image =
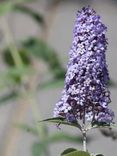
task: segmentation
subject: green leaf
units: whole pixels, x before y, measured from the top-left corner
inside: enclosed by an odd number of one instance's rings
[[[54,76],[54,78],[59,79],[60,79],[64,78],[65,74],[65,70],[62,66],[61,63],[57,54],[53,48],[52,48],[45,43],[41,40],[34,38],[30,38],[30,39],[22,43],[21,46],[21,47],[30,53],[27,54],[30,54],[37,58],[42,59],[47,64]]]
[[[81,131],[81,127],[79,123],[77,123],[77,121],[73,123],[68,122],[65,118],[61,117],[57,117],[53,118],[49,118],[41,121],[39,122],[46,122],[55,123],[59,125],[61,124],[66,125],[73,126],[79,128]]]
[[[3,50],[2,55],[4,61],[7,65],[11,67],[15,66],[15,63],[10,50],[8,47],[7,49]],[[20,49],[22,50],[18,50],[18,52],[21,58],[24,65],[30,65],[31,63],[31,61],[29,56],[26,50],[25,52],[25,49]]]
[[[99,127],[103,127],[110,126],[110,124],[105,122],[102,122],[94,121],[90,124],[92,124],[92,127],[98,126]]]
[[[86,131],[88,131],[92,129],[101,128],[117,128],[117,125],[112,123],[111,124],[103,123],[97,123],[97,121],[94,125],[94,123],[86,127]]]
[[[0,105],[1,105],[8,101],[13,100],[17,98],[19,96],[18,91],[13,91],[0,97]]]
[[[78,150],[73,148],[69,148],[67,149],[61,153],[61,156],[65,155],[72,152],[76,151]]]
[[[0,16],[4,15],[5,14],[10,11],[13,7],[13,6],[12,2],[3,2],[1,3],[0,4]]]
[[[22,77],[27,76],[33,73],[34,73],[34,71],[31,67],[27,66],[23,66],[20,68],[14,67],[8,68],[5,72],[1,72],[0,82],[0,86],[1,88],[3,83],[4,85],[6,82],[6,86],[11,85],[9,86],[13,85],[11,86],[15,85],[20,84],[21,80],[21,78],[24,78]]]
[[[71,152],[60,156],[89,156],[91,155],[87,152],[81,151],[75,151]]]
[[[32,19],[34,19],[40,26],[40,24],[44,25],[45,21],[44,23],[44,19],[43,16],[39,13],[36,12],[29,8],[25,6],[19,5],[15,5],[14,7],[14,11],[18,11],[19,12],[24,13],[32,17]]]
[[[16,123],[15,126],[16,127],[20,129],[35,135],[38,135],[37,129],[30,126],[24,123]]]
[[[105,156],[101,154],[95,154],[97,155],[93,155],[96,156]]]
[[[53,134],[49,136],[48,136],[44,139],[45,140],[41,142],[44,144],[51,144],[61,141],[77,143],[82,143],[82,137],[77,135],[72,135],[68,133],[64,132],[58,132]],[[37,129],[28,125],[24,123],[19,124],[21,123],[17,123],[16,122],[15,127],[20,128],[20,129],[32,134],[37,135],[38,135]]]
[[[39,84],[38,88],[41,89],[50,89],[51,87],[51,89],[59,87],[62,87],[64,84],[64,80],[62,79],[58,80],[53,80],[45,82],[41,84]]]
[[[30,0],[18,0],[15,2],[16,1],[12,2],[13,1],[0,2],[0,16],[4,15],[9,12],[13,10],[15,7],[16,3],[20,3],[28,1],[32,1]],[[17,4],[17,6],[18,6],[18,5]]]
[[[82,143],[82,137],[77,135],[73,135],[66,132],[57,132],[59,133],[55,133],[51,135],[46,138],[45,142],[49,144],[51,143],[55,143],[61,141],[68,142],[72,143],[70,142],[77,143]]]
[[[44,145],[40,143],[34,143],[32,147],[32,156],[43,156],[41,155],[45,153],[45,149],[46,149]]]
[[[110,81],[109,79],[108,86],[111,87],[116,87],[117,85],[112,79]]]

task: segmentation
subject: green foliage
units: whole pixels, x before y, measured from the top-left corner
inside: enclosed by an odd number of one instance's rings
[[[112,79],[110,81],[109,79],[108,86],[111,87],[116,87],[117,85]]]
[[[13,7],[12,2],[4,2],[0,4],[0,16],[1,16],[5,14],[10,11],[11,11],[11,10]]]
[[[99,127],[111,126],[110,125],[109,123],[101,122],[94,121],[90,124],[92,124],[92,127],[98,126]]]
[[[7,50],[4,50],[2,56],[3,54],[3,59],[8,66],[15,66],[15,63],[13,58],[9,49],[5,49]],[[30,63],[30,58],[27,54],[27,52],[23,49],[18,51],[24,65],[29,65]]]
[[[3,57],[5,62],[8,66],[9,68],[3,73],[1,73],[0,82],[0,89],[4,86],[12,86],[13,88],[18,85],[19,86],[24,84],[23,79],[25,76],[29,77],[32,72],[31,63],[31,58],[34,57],[38,59],[42,59],[49,67],[49,68],[55,79],[45,83],[39,85],[40,89],[57,87],[58,86],[63,85],[63,79],[65,75],[65,70],[63,67],[55,50],[48,45],[43,41],[36,38],[30,38],[24,42],[20,42],[20,48],[18,49],[18,53],[23,63],[23,67],[19,68],[16,67],[14,59],[11,54],[11,51],[7,47],[3,52]],[[77,143],[81,143],[82,139],[82,137],[76,135],[72,135],[65,132],[55,133],[51,134],[53,135],[49,135],[45,132],[43,133],[48,135],[39,142],[34,143],[32,147],[32,152],[33,156],[41,156],[46,153],[47,153],[47,149],[49,145],[57,142],[62,141]],[[43,15],[25,6],[20,5],[16,3],[10,2],[12,1],[8,1],[0,4],[0,16],[4,15],[9,12],[11,11],[23,13],[28,15],[35,21],[36,21],[39,26],[45,26],[45,21]],[[56,123],[58,126],[61,124],[75,127],[80,129],[81,130],[82,128],[78,122],[70,123],[64,118],[51,118],[41,121],[42,122]],[[1,97],[0,98],[0,104],[2,104],[12,99],[16,99],[20,94],[20,86],[18,90],[13,90]],[[89,152],[79,151],[73,148],[69,148],[62,153],[61,156],[90,156]],[[25,124],[15,124],[16,127],[37,136],[38,132],[36,128]],[[95,122],[90,125],[89,129],[105,127],[106,128],[117,128],[115,124],[108,125],[104,123],[99,124]],[[109,80],[109,87],[113,87],[117,85],[111,80],[110,82]],[[97,154],[94,156],[104,156],[101,154]],[[22,2],[25,0],[17,0],[17,2]]]
[[[9,93],[1,96],[0,99],[0,105],[2,105],[11,100],[13,100],[17,98],[19,94],[18,93],[17,91],[13,91]]]
[[[26,51],[30,52],[28,53],[36,57],[37,58],[41,59],[45,61],[49,67],[51,71],[54,75],[55,78],[58,79],[63,78],[65,74],[65,71],[60,62],[56,52],[49,46],[41,40],[34,38],[30,38],[30,39],[24,42],[23,43],[21,46],[22,48],[26,49]]]
[[[101,128],[114,129],[114,128],[117,129],[117,125],[114,123],[108,124],[104,123],[100,123],[94,122],[96,123],[91,124],[86,127],[86,131],[88,131],[92,129],[99,128],[100,129]],[[113,135],[116,133],[114,131],[114,134],[112,133],[111,137],[115,137]],[[117,138],[115,138],[115,139],[116,139]]]
[[[79,151],[71,148],[66,150],[60,155],[63,156],[89,156],[91,155],[87,152],[81,151]]]
[[[61,153],[61,156],[63,156],[67,154],[78,150],[73,148],[69,148],[65,150]]]
[[[0,16],[2,16],[11,11],[15,9],[15,5],[16,3],[20,3],[28,1],[32,1],[30,0],[18,0],[14,2],[11,0],[12,1],[8,0],[10,1],[5,0],[7,1],[4,0],[3,2],[0,2]]]
[[[25,131],[34,135],[38,135],[37,129],[33,127],[26,124],[20,123],[16,123],[15,126],[16,127],[20,129]]]
[[[66,132],[56,132],[58,133],[54,133],[46,138],[45,142],[49,144],[47,145],[52,144],[58,142],[64,141],[62,142],[68,142],[73,143],[71,142],[79,144],[82,143],[82,137],[77,135],[73,135]]]
[[[20,67],[22,68],[13,67],[9,68],[4,72],[0,73],[2,74],[0,78],[1,86],[0,87],[2,88],[6,86],[10,86],[14,88],[15,86],[21,84],[21,79],[26,76],[31,74],[34,73],[34,72],[31,67],[25,66]],[[2,86],[3,85],[5,86]]]
[[[48,137],[43,141],[36,143],[33,144],[32,150],[33,156],[41,156],[44,152],[45,154],[45,151],[49,145],[50,145],[59,141],[66,141],[71,143],[72,142],[81,143],[81,139],[80,139],[76,136],[72,136],[72,135],[61,132],[62,133],[57,133],[53,134],[49,137]]]
[[[39,86],[39,89],[50,89],[51,87],[51,89],[60,87],[64,85],[64,80],[62,79],[58,80],[60,79],[56,80],[57,79],[49,81],[39,84],[38,88]]]
[[[32,156],[42,156],[45,152],[46,149],[44,145],[40,143],[34,143],[32,146]]]
[[[8,66],[12,67],[14,67],[9,69],[9,74],[10,78],[12,77],[14,82],[18,82],[17,83],[21,82],[21,76],[23,76],[21,71],[24,71],[24,74],[27,73],[26,70],[28,71],[28,70],[31,66],[31,57],[34,56],[38,59],[38,58],[43,60],[49,67],[51,71],[54,76],[55,80],[53,80],[39,85],[41,86],[39,86],[42,90],[42,88],[46,88],[55,87],[63,84],[63,80],[65,73],[65,71],[61,64],[57,55],[56,52],[45,43],[42,41],[35,38],[32,39],[29,39],[29,40],[22,43],[20,48],[18,50],[20,58],[21,58],[24,65],[25,66],[20,69],[16,69],[14,59],[11,54],[10,50],[7,47],[4,51],[3,49],[2,56],[4,61]],[[16,73],[13,72],[13,73],[10,71],[16,71]]]
[[[44,140],[42,140],[39,142],[34,143],[32,147],[32,152],[33,156],[40,156],[44,154],[46,151],[47,153],[47,149],[51,144],[61,141],[68,142],[72,143],[71,142],[79,144],[80,143],[82,143],[82,137],[78,136],[79,135],[74,135],[64,132],[57,132],[59,133],[54,133],[50,135],[47,135]],[[26,124],[15,124],[16,127],[27,132],[37,136],[38,134],[37,129],[30,126]]]
[[[14,58],[13,57],[9,48],[4,48],[6,49],[2,51],[2,57],[6,65],[9,65],[7,66],[11,68],[9,68],[3,73],[1,79],[2,79],[4,75],[4,78],[7,79],[5,80],[9,82],[10,79],[13,83],[14,81],[13,86],[15,82],[15,84],[20,84],[23,77],[29,74],[30,76],[30,72],[31,74],[33,70],[32,69],[30,65],[31,65],[31,61],[30,57],[25,50],[21,49],[21,51],[19,48],[18,53],[20,54],[18,54],[22,61],[23,64],[24,65],[18,68],[16,67]],[[7,83],[6,84],[7,86]]]
[[[36,12],[29,8],[25,6],[19,5],[15,5],[13,9],[13,11],[19,12],[29,15],[27,16],[33,17],[31,18],[37,22],[37,24],[41,25],[39,24],[44,25],[45,24],[43,16],[39,13]]]
[[[64,132],[59,132],[55,133],[51,134],[53,135],[49,135],[43,140],[45,141],[40,142],[47,145],[48,143],[48,145],[51,144],[61,141],[70,142],[77,143],[81,143],[82,141],[82,137],[77,135],[72,135],[68,133]],[[21,130],[25,131],[34,135],[38,135],[37,129],[24,123],[25,124],[21,123],[19,123],[15,124],[16,127],[21,129]],[[89,140],[87,137],[87,141]]]
[[[74,122],[72,123],[68,122],[65,118],[61,117],[57,117],[53,118],[49,118],[41,121],[39,122],[46,122],[55,123],[59,125],[61,124],[65,125],[72,126],[79,128],[81,131],[81,127],[80,124],[78,122]]]

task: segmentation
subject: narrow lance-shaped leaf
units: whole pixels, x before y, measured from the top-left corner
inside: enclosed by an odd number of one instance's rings
[[[60,117],[57,117],[53,118],[49,118],[38,122],[46,122],[55,123],[59,125],[61,124],[66,125],[73,126],[79,128],[81,130],[82,129],[79,123],[76,122],[72,123],[68,122],[65,118]]]
[[[58,56],[56,52],[49,46],[41,40],[39,40],[35,38],[32,38],[22,43],[21,47],[25,49],[30,53],[27,54],[30,54],[36,57],[37,58],[44,60],[49,67],[51,71],[54,76],[54,78],[59,79],[63,78],[65,75],[65,70],[62,66]]]
[[[3,50],[2,53],[2,57],[4,61],[7,65],[11,67],[15,66],[15,63],[9,48],[7,48]],[[18,52],[22,60],[23,64],[28,66],[29,65],[31,64],[31,61],[29,56],[26,50],[24,49],[18,49]]]
[[[24,13],[32,17],[32,19],[34,19],[40,26],[40,24],[43,25],[45,24],[44,19],[44,18],[41,14],[36,12],[37,11],[34,11],[31,9],[25,6],[21,5],[15,5],[13,9],[15,11],[19,12]]]
[[[11,100],[13,100],[17,98],[18,98],[19,94],[18,95],[18,91],[14,90],[16,91],[13,91],[0,97],[0,105],[2,105]]]
[[[21,123],[18,123],[14,124],[14,126],[20,129],[35,135],[38,135],[37,129],[33,127],[26,124]]]
[[[61,141],[67,142],[80,143],[82,142],[82,136],[74,135],[70,134],[66,132],[56,132],[58,133],[54,133],[52,134],[47,136],[44,140],[45,141],[41,141],[41,143],[45,144],[48,145],[46,144],[51,144]],[[21,123],[17,123],[13,126],[15,126],[20,129],[29,133],[36,135],[38,135],[37,129],[31,126],[24,123],[25,124]],[[90,141],[88,137],[87,140],[88,141]]]

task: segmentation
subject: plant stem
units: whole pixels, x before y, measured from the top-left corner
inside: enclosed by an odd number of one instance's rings
[[[86,134],[86,130],[83,130],[82,135],[83,133],[83,151],[87,152],[85,151],[87,151],[87,145]]]
[[[23,62],[21,58],[19,53],[15,44],[15,42],[10,29],[7,21],[4,16],[4,22],[3,20],[4,24],[4,30],[6,38],[7,44],[9,47],[9,49],[13,58],[15,64],[17,68],[21,68],[23,66]]]
[[[43,141],[41,142],[45,141],[46,138],[48,134],[46,133],[45,129],[45,125],[42,123],[39,124],[38,121],[42,119],[41,118],[39,114],[40,114],[39,109],[37,106],[37,104],[35,100],[34,95],[36,95],[35,91],[33,89],[33,93],[32,91],[28,92],[27,96],[28,100],[28,101],[30,104],[32,108],[30,109],[32,109],[33,117],[33,118],[35,122],[36,127],[40,141],[40,142]],[[50,156],[50,154],[48,148],[49,147],[45,147],[45,156]]]
[[[29,79],[27,83],[27,87],[26,89],[23,85],[21,92],[22,92],[21,105],[20,103],[21,109],[18,109],[18,113],[16,110],[17,113],[13,113],[16,115],[13,115],[13,122],[11,123],[13,124],[17,122],[19,123],[23,121],[23,118],[28,107],[29,102],[32,107],[32,110],[33,116],[36,126],[36,127],[38,131],[40,141],[44,141],[47,136],[46,132],[44,130],[44,124],[40,123],[40,125],[39,126],[38,122],[41,118],[37,110],[38,110],[34,96],[36,88],[36,84],[35,77],[37,77],[37,75],[32,75]],[[19,68],[23,67],[23,62],[21,57],[19,53],[15,44],[14,37],[13,39],[12,33],[9,27],[7,20],[4,17],[4,30],[7,43],[7,44],[9,47],[10,52],[12,56],[16,67]],[[5,156],[9,155],[9,156],[13,155],[13,154],[15,150],[15,148],[14,143],[15,145],[18,140],[17,138],[19,138],[20,132],[19,130],[15,129],[14,132],[15,134],[13,138],[12,135],[12,131],[13,127],[11,125],[11,129],[9,134],[8,132],[9,140],[7,144],[6,145],[6,149],[8,149],[3,151],[3,152]],[[45,148],[45,156],[49,156],[50,155],[48,149],[49,148]],[[14,120],[15,119],[14,116],[18,116],[17,117],[18,120]],[[23,83],[23,76],[21,79]],[[10,147],[9,145],[10,142]]]

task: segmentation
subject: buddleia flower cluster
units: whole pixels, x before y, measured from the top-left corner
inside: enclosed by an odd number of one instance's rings
[[[107,86],[109,79],[109,75],[106,62],[106,58],[105,54],[107,47],[107,39],[105,35],[107,29],[105,25],[101,21],[100,16],[96,14],[96,12],[88,6],[89,7],[82,8],[82,10],[77,12],[77,15],[75,23],[74,32],[74,36],[72,46],[69,53],[69,60],[67,68],[67,73],[66,73],[64,90],[63,90],[61,98],[56,105],[54,112],[54,117],[63,117],[70,122],[81,120],[85,122],[85,121],[107,123],[109,124],[113,122],[114,114],[112,110],[108,108],[108,105],[111,101],[110,97],[110,93]]]

